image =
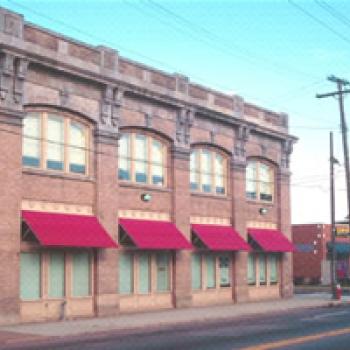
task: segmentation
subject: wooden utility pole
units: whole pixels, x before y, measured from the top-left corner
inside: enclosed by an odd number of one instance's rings
[[[347,203],[347,208],[349,229],[350,231],[350,180],[349,159],[349,155],[347,137],[347,127],[345,117],[344,108],[343,97],[346,93],[350,93],[350,89],[342,89],[346,86],[350,85],[349,81],[335,77],[336,76],[329,76],[328,80],[337,84],[337,91],[329,93],[323,94],[317,94],[316,96],[317,98],[334,97],[338,97],[340,114],[340,118],[342,138],[344,158],[344,162],[346,179]]]
[[[334,163],[339,162],[334,158],[333,141],[333,134],[334,133],[330,132],[330,197],[331,219],[331,254],[330,271],[331,283],[332,295],[333,299],[337,299],[336,296],[336,286],[337,282],[336,269],[336,254],[335,237],[336,233],[335,222],[335,211],[334,178]]]

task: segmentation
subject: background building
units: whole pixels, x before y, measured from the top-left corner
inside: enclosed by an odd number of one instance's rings
[[[39,320],[112,314],[150,309],[229,303],[291,296],[293,292],[290,233],[289,159],[295,139],[288,134],[288,117],[247,103],[240,96],[230,96],[190,82],[188,78],[177,74],[172,75],[120,57],[117,51],[101,46],[93,47],[25,22],[19,14],[0,9],[0,177],[1,181],[0,202],[0,258],[4,263],[0,267],[0,322]]]
[[[292,238],[295,249],[293,256],[293,276],[295,284],[330,284],[330,268],[331,236],[331,224],[299,224],[297,225],[292,225]],[[337,278],[342,282],[346,282],[350,277],[349,261],[350,249],[350,245],[349,238],[345,237],[336,237],[337,266],[336,264]]]

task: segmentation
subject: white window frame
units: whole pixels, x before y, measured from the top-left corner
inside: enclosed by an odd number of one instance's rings
[[[123,183],[132,183],[140,185],[144,185],[163,188],[167,186],[167,160],[168,148],[164,141],[159,138],[149,134],[135,131],[126,131],[122,133],[129,136],[129,146],[128,148],[130,153],[127,160],[130,162],[130,179],[123,179],[119,178],[119,165],[118,168],[118,180]],[[145,136],[146,140],[147,149],[146,160],[146,172],[147,182],[136,182],[136,176],[135,165],[137,161],[136,152],[136,139],[137,135]],[[163,171],[163,184],[154,184],[152,176],[152,166],[156,164],[161,167]],[[161,146],[161,150],[162,156],[161,164],[155,163],[152,158],[152,147],[153,141],[159,142]],[[120,155],[118,152],[118,158]]]
[[[46,170],[44,171],[50,172],[67,174],[75,176],[87,176],[89,172],[89,156],[91,128],[86,124],[76,119],[70,115],[55,111],[41,111],[31,110],[27,112],[27,116],[37,116],[40,122],[39,143],[40,153],[39,166],[35,166],[23,165],[24,168]],[[48,131],[48,122],[49,116],[51,116],[63,120],[64,136],[64,140],[62,144],[63,148],[63,170],[51,169],[47,167],[47,161],[48,157],[47,150],[49,141],[47,137]],[[85,173],[70,171],[70,150],[73,146],[70,141],[70,127],[71,123],[81,126],[83,130],[85,141],[85,147],[83,148],[85,151]],[[23,141],[26,138],[32,138],[22,134]],[[22,151],[22,156],[26,156],[23,153]]]
[[[192,188],[192,184],[190,181],[190,188],[191,192],[196,193],[201,193],[211,195],[222,196],[226,196],[228,195],[227,191],[228,187],[227,185],[228,165],[227,157],[221,152],[219,152],[208,147],[196,147],[191,150],[191,155],[195,154],[196,163],[194,167],[190,163],[190,171],[196,179],[197,189]],[[210,155],[210,170],[208,175],[204,172],[202,161],[202,156],[201,156],[203,152],[208,152]],[[210,175],[210,180],[211,192],[203,191],[203,176]],[[223,171],[222,175],[217,174],[216,169],[216,160],[215,162],[217,156],[220,156],[222,159],[222,165]],[[223,185],[224,193],[217,192],[217,176],[222,176],[223,180]]]
[[[269,203],[273,203],[274,201],[275,182],[274,175],[274,167],[271,165],[259,160],[253,159],[249,160],[248,159],[247,167],[246,167],[248,170],[249,165],[254,164],[255,164],[256,170],[255,178],[253,179],[248,179],[247,176],[247,170],[246,172],[246,199],[250,201]],[[264,166],[268,167],[269,177],[270,175],[270,181],[266,182],[269,184],[271,193],[271,200],[261,199],[261,194],[263,193],[261,189],[263,181],[261,180],[260,175],[260,166]],[[248,197],[247,192],[248,182],[253,182],[256,186],[256,198],[252,198]]]

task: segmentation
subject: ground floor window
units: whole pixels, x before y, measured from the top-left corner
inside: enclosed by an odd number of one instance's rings
[[[232,258],[229,253],[225,253],[219,254],[213,253],[207,252],[209,253],[192,253],[192,289],[194,290],[209,289],[213,289],[227,287],[231,287],[232,262]]]
[[[21,253],[20,258],[20,296],[22,300],[36,300],[41,298],[41,258],[40,253]]]
[[[72,257],[72,265],[73,269],[72,280],[72,295],[75,297],[85,297],[91,295],[90,284],[91,286],[90,279],[90,256],[88,252],[80,252],[78,253],[74,253]]]
[[[270,285],[277,284],[279,276],[279,263],[280,259],[277,253],[266,254],[268,253],[248,253],[247,270],[247,280],[249,285]]]
[[[65,295],[65,256],[64,252],[58,252],[49,252],[49,261],[48,265],[49,279],[48,294],[50,298],[63,298]]]
[[[119,254],[119,292],[124,295],[141,294],[146,295],[155,292],[169,292],[171,289],[171,252],[156,252],[124,251]]]
[[[53,250],[44,252],[24,252],[20,254],[20,296],[23,301],[29,300],[52,299],[61,299],[65,297],[85,297],[91,295],[92,278],[91,269],[92,265],[91,252],[87,251],[76,252],[59,250]]]

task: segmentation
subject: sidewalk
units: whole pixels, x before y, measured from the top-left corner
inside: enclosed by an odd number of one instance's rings
[[[109,332],[120,333],[130,331],[137,331],[172,325],[183,325],[187,323],[211,321],[219,321],[252,315],[257,315],[267,313],[281,312],[289,310],[304,308],[323,307],[346,304],[350,304],[350,296],[344,297],[341,302],[331,300],[330,294],[326,293],[318,293],[314,294],[296,295],[290,299],[219,306],[197,308],[179,309],[175,309],[143,313],[121,315],[113,317],[84,319],[59,322],[36,323],[5,326],[0,326],[0,349],[5,346],[25,344],[36,342],[55,341],[63,341],[68,338],[82,337],[82,336],[90,338],[98,337]]]

